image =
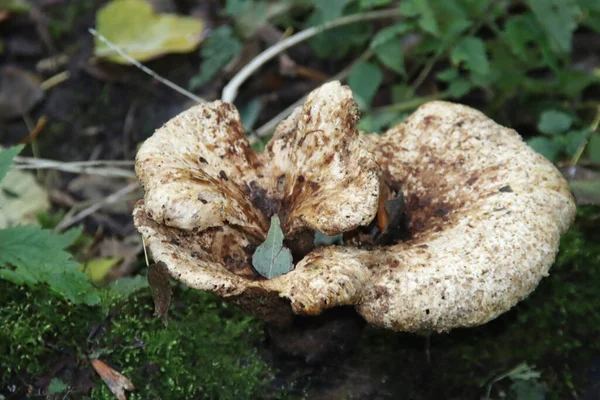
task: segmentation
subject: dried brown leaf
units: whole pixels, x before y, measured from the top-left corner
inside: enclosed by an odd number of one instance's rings
[[[92,359],[91,363],[95,370],[118,400],[126,400],[125,390],[130,391],[135,390],[133,383],[126,377],[112,368],[102,361],[98,359]]]
[[[168,312],[172,294],[171,285],[170,287],[168,268],[164,262],[158,262],[158,263],[150,265],[148,269],[148,280],[155,306],[155,310],[154,315],[162,319],[165,327],[168,325]]]

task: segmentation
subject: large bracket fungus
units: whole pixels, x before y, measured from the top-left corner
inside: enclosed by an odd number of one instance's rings
[[[289,325],[295,315],[315,316],[333,307],[352,306],[368,323],[398,331],[429,332],[483,324],[506,311],[528,295],[547,274],[557,252],[560,236],[574,219],[575,203],[564,179],[551,163],[528,147],[515,131],[498,125],[477,110],[446,102],[430,102],[420,107],[408,119],[383,135],[365,135],[354,128],[360,117],[350,89],[333,81],[310,93],[305,104],[279,125],[264,153],[255,153],[250,147],[234,106],[220,101],[193,107],[169,121],[142,145],[136,160],[136,171],[146,195],[134,210],[134,220],[156,260],[166,264],[172,277],[193,288],[216,293],[275,326]],[[271,216],[278,215],[287,246],[292,250],[294,270],[273,279],[262,278],[252,266],[252,253],[265,240]],[[327,235],[344,234],[345,245],[313,247],[314,231]],[[403,220],[408,234],[380,242],[375,238]],[[406,218],[392,218],[384,205],[403,196]]]

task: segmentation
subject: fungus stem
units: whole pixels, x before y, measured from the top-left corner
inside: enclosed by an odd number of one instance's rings
[[[266,49],[256,57],[236,74],[224,88],[222,94],[222,100],[231,103],[235,100],[240,86],[255,72],[263,65],[280,53],[297,44],[330,29],[353,23],[378,19],[400,18],[399,14],[393,10],[386,9],[376,11],[346,16],[330,22],[301,31],[289,37]]]

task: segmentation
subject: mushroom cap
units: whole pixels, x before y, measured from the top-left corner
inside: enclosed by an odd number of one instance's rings
[[[134,221],[156,260],[165,262],[172,276],[191,287],[218,294],[270,323],[287,325],[294,314],[317,315],[329,308],[351,304],[369,323],[399,331],[428,332],[483,324],[511,308],[535,289],[554,261],[561,235],[569,226],[575,216],[575,203],[565,180],[551,163],[528,147],[514,130],[502,127],[472,108],[446,102],[433,102],[423,105],[404,122],[382,135],[361,135],[353,128],[359,118],[349,89],[333,82],[309,94],[306,104],[280,125],[264,154],[251,152],[233,106],[220,102],[194,107],[168,122],[143,145],[136,160],[136,170],[147,195],[134,209]],[[291,272],[268,281],[258,276],[248,263],[248,250],[258,245],[266,233],[268,213],[283,212],[284,234],[293,236],[312,228],[327,234],[344,232],[369,223],[377,212],[379,181],[402,188],[410,221],[411,239],[389,246],[378,246],[371,250],[346,246],[318,247],[299,261]],[[229,180],[218,179],[223,170]]]

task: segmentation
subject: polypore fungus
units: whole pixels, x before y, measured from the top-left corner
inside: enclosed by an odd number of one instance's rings
[[[574,219],[575,204],[566,182],[551,163],[528,147],[516,132],[498,125],[476,110],[447,102],[426,103],[401,124],[382,135],[359,133],[355,127],[359,117],[350,89],[333,81],[312,92],[303,106],[280,124],[264,153],[255,153],[250,147],[235,107],[220,101],[193,107],[169,121],[142,145],[136,160],[136,172],[146,193],[134,211],[135,224],[146,240],[155,260],[165,262],[172,277],[194,288],[218,294],[266,321],[285,327],[295,315],[317,315],[329,308],[350,304],[370,324],[401,331],[426,332],[483,324],[506,311],[528,295],[547,274],[557,252],[560,236]],[[292,250],[295,265],[291,272],[267,281],[252,268],[252,253],[265,240],[271,216],[278,215],[287,246]],[[344,234],[345,246],[313,246],[314,231],[327,235]]]

